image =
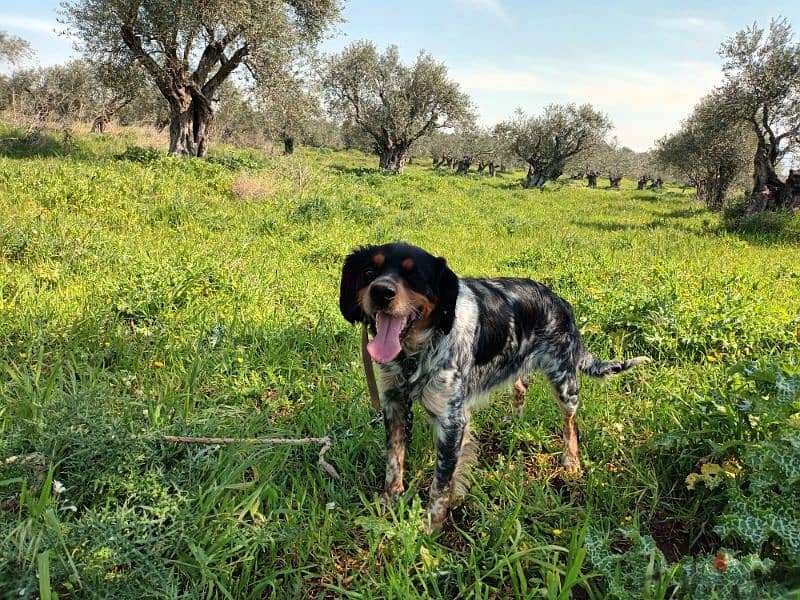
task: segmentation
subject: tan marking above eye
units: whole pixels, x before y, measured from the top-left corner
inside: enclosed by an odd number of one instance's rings
[[[406,259],[402,261],[401,265],[403,269],[407,271],[411,271],[414,267],[414,260],[411,258],[406,258]]]
[[[385,256],[380,253],[373,256],[372,260],[376,267],[382,267],[385,261]]]

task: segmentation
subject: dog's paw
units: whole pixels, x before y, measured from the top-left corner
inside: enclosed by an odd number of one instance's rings
[[[581,464],[579,458],[566,455],[562,462],[563,467],[566,472],[572,474],[579,474],[582,469]]]
[[[442,525],[446,519],[449,509],[451,503],[449,495],[442,495],[431,500],[428,506],[423,513],[421,528],[424,533],[431,534],[437,531]]]
[[[381,494],[379,498],[380,503],[384,506],[389,506],[395,504],[405,491],[403,485],[393,486],[384,490]]]
[[[423,512],[421,525],[420,526],[420,530],[427,535],[432,535],[439,531],[445,519],[446,514],[444,515],[434,512],[428,509]]]

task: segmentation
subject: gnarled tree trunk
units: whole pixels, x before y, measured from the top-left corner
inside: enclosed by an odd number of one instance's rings
[[[494,177],[496,174],[496,167],[494,161],[489,161],[488,165],[490,177]]]
[[[787,206],[790,210],[795,211],[800,210],[800,170],[794,170],[790,169],[789,174],[785,183],[789,194],[789,200]]]
[[[169,153],[175,156],[190,157],[204,157],[207,151],[209,130],[213,119],[213,110],[209,99],[202,94],[194,90],[183,88],[176,91],[169,100],[170,108],[170,121],[169,126],[170,138]]]
[[[591,188],[596,188],[597,184],[598,173],[593,171],[589,171],[586,176],[588,181],[588,187]]]
[[[613,176],[609,175],[610,188],[614,189],[618,189],[620,188],[620,184],[622,177],[620,176]]]
[[[104,133],[107,125],[109,124],[111,117],[104,112],[96,117],[93,121],[90,133]]]
[[[401,145],[395,145],[389,148],[385,148],[381,151],[379,164],[380,168],[393,173],[402,173],[405,165],[405,156],[408,149]]]
[[[536,188],[542,188],[546,182],[547,178],[544,174],[537,172],[531,167],[529,167],[526,178],[523,182],[523,186],[525,189]]]
[[[105,129],[115,115],[132,101],[132,98],[116,97],[108,103],[94,120],[91,129],[91,133],[104,133]]]
[[[777,209],[788,203],[788,196],[786,186],[778,177],[771,159],[771,149],[763,138],[759,138],[754,160],[753,187],[746,212],[752,213]]]
[[[284,151],[284,155],[291,155],[294,153],[294,149],[295,141],[293,137],[287,135],[283,137]]]

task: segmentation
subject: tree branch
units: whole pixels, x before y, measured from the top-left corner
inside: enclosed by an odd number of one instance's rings
[[[211,79],[202,87],[203,94],[210,97],[219,86],[239,65],[249,53],[249,48],[246,42],[242,47],[238,48],[229,59],[225,59],[223,54],[220,58],[221,66]]]
[[[165,70],[143,49],[140,38],[135,34],[129,25],[123,24],[120,28],[121,37],[134,56],[153,79],[165,98],[171,98],[173,91],[167,80]]]

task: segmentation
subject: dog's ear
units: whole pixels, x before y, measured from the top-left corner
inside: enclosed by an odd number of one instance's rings
[[[435,291],[437,298],[436,307],[432,316],[435,326],[445,333],[449,333],[452,327],[455,315],[455,310],[456,302],[459,291],[459,280],[456,274],[449,268],[445,259],[440,257],[436,259],[436,278]]]
[[[340,287],[339,306],[341,312],[345,319],[351,323],[359,322],[364,320],[365,316],[357,300],[357,283],[359,272],[363,267],[363,263],[366,252],[362,249],[354,252],[347,257],[343,266]]]

